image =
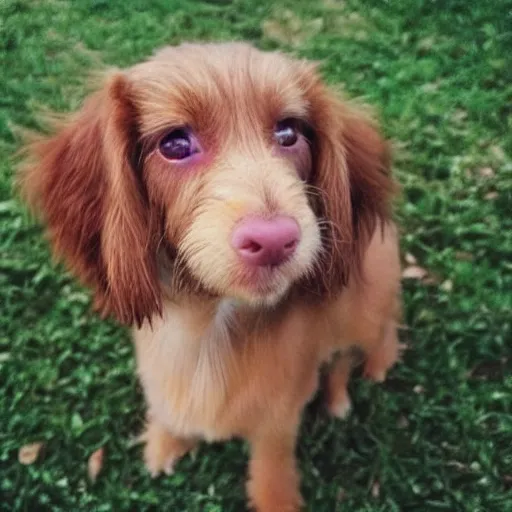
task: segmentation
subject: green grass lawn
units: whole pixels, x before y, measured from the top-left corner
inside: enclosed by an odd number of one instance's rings
[[[174,476],[151,480],[141,461],[140,448],[133,441],[143,422],[143,401],[135,376],[129,333],[90,314],[89,294],[50,261],[48,247],[12,193],[13,155],[19,145],[15,127],[36,127],[35,113],[43,107],[64,111],[76,108],[84,94],[83,77],[101,61],[121,66],[133,64],[161,45],[188,40],[246,39],[263,48],[279,48],[322,61],[326,78],[377,107],[385,130],[397,145],[395,172],[404,189],[396,211],[401,223],[403,255],[429,272],[425,280],[404,279],[408,352],[383,386],[356,380],[351,387],[355,410],[346,422],[330,419],[321,407],[308,408],[298,449],[308,511],[512,511],[512,0],[421,0],[271,1],[265,0],[153,0],[0,0],[0,510],[95,510],[244,511],[244,473],[248,449],[240,442],[203,446],[196,455],[183,460]],[[45,442],[44,452],[33,465],[18,463],[18,448],[31,441]],[[106,450],[104,468],[93,485],[87,479],[87,458],[102,445]]]

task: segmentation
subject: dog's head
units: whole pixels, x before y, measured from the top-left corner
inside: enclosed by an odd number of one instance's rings
[[[163,291],[237,298],[256,305],[273,305],[294,287],[303,294],[338,294],[352,271],[357,272],[362,253],[378,222],[387,218],[393,184],[388,172],[388,148],[373,125],[361,112],[338,98],[323,84],[312,64],[257,50],[245,44],[187,45],[163,49],[148,61],[127,70],[112,72],[101,90],[89,97],[80,111],[64,122],[52,136],[40,138],[28,146],[30,157],[22,168],[22,189],[28,201],[42,211],[54,249],[95,293],[97,307],[113,314],[123,323],[140,323],[160,310]]]

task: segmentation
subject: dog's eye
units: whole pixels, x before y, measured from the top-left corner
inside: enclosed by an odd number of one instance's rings
[[[161,139],[159,145],[159,151],[167,160],[183,160],[199,152],[197,140],[187,129],[179,128],[170,132]]]
[[[289,147],[294,145],[298,141],[299,135],[299,131],[296,120],[292,119],[284,119],[276,124],[274,131],[274,136],[276,141],[280,146]]]

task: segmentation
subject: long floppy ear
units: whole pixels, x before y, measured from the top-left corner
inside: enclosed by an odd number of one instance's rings
[[[103,88],[88,98],[80,111],[60,124],[53,135],[38,137],[26,146],[27,159],[21,167],[19,184],[25,200],[43,216],[55,255],[64,260],[84,284],[93,288],[95,295],[95,307],[105,314],[113,314],[122,324],[140,323],[162,309],[157,276],[156,259],[153,250],[154,238],[150,230],[148,212],[136,167],[137,130],[135,109],[130,100],[129,84],[122,73],[115,73],[108,78]]]
[[[363,257],[368,244],[376,228],[391,218],[391,199],[395,190],[395,185],[391,176],[389,147],[370,118],[361,110],[343,101],[322,85],[317,83],[317,89],[311,97],[311,107],[316,134],[313,182],[320,196],[316,206],[318,216],[325,221],[322,227],[324,250],[319,262],[317,274],[314,279],[324,293],[335,294],[347,283],[349,276],[359,277]]]

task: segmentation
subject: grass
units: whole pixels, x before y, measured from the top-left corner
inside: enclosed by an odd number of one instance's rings
[[[12,194],[13,155],[19,144],[14,134],[15,126],[36,127],[35,113],[42,107],[64,111],[76,108],[83,95],[83,76],[101,60],[109,64],[131,65],[161,45],[187,40],[245,39],[263,48],[280,48],[322,61],[326,78],[378,107],[386,133],[397,142],[395,171],[404,188],[397,211],[403,230],[402,250],[430,273],[426,280],[404,280],[407,329],[404,335],[410,348],[385,385],[377,386],[358,380],[351,387],[356,410],[346,422],[329,419],[318,406],[308,409],[298,450],[303,476],[303,491],[311,511],[431,511],[512,512],[512,10],[512,1],[472,2],[465,0],[357,0],[312,2],[308,0],[273,2],[266,0],[155,1],[119,0],[0,0],[0,397],[0,510],[106,510],[237,511],[244,509],[243,478],[248,450],[239,442],[202,447],[195,458],[185,458],[174,476],[151,481],[141,462],[140,449],[131,442],[142,425],[143,403],[135,375],[129,333],[90,314],[88,294],[50,260],[47,246]],[[87,481],[87,456],[103,445],[106,450],[105,466],[95,485]],[[20,445],[43,440],[46,449],[36,463],[23,467],[16,458]]]

